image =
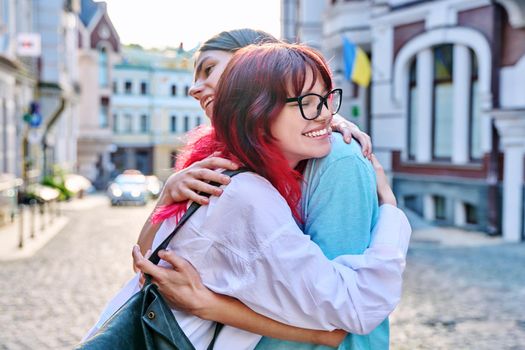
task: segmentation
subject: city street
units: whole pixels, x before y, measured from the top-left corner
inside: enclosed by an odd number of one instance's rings
[[[95,321],[104,304],[132,274],[131,259],[131,248],[136,239],[139,229],[152,207],[110,207],[105,198],[99,198],[98,206],[71,210],[64,204],[64,212],[70,219],[64,229],[32,257],[22,260],[0,263],[0,349],[71,349]],[[525,349],[525,244],[504,244],[497,240],[455,240],[439,240],[428,234],[420,234],[416,232],[411,243],[402,302],[391,318],[392,349]],[[447,232],[446,236],[454,238],[454,232]]]
[[[462,240],[457,240],[451,233],[448,239],[451,245],[441,244],[415,231],[409,251],[402,302],[392,316],[391,339],[392,349],[401,350],[424,349],[490,349],[494,350],[525,349],[525,268],[525,244],[491,243],[487,237],[478,241],[471,236],[476,233],[465,233]]]

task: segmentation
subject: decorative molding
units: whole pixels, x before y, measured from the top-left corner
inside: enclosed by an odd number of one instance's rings
[[[490,95],[491,85],[492,56],[489,44],[483,35],[472,29],[466,28],[454,27],[452,28],[442,28],[429,31],[414,38],[406,43],[400,50],[394,63],[394,67],[393,96],[396,103],[401,106],[405,100],[406,96],[405,86],[407,86],[409,65],[418,52],[436,45],[448,43],[465,45],[473,50],[478,60],[479,70],[479,79],[480,93],[484,95]],[[490,108],[491,102],[489,106],[484,106]]]
[[[501,137],[501,143],[504,149],[507,149],[511,147],[520,147],[525,154],[525,108],[521,108],[519,109],[515,109],[495,110],[490,113],[494,117],[496,126]]]
[[[497,0],[495,1],[504,7],[508,15],[509,21],[513,28],[525,28],[525,2],[522,0]]]
[[[457,165],[450,163],[428,162],[430,163],[419,163],[408,161],[402,161],[401,152],[397,150],[392,152],[392,169],[395,173],[431,176],[443,176],[476,179],[486,179],[489,173],[490,159],[490,155],[485,153],[485,155],[480,163],[476,163]],[[502,171],[504,158],[502,153],[498,158],[499,170],[498,179],[501,181],[503,177]]]

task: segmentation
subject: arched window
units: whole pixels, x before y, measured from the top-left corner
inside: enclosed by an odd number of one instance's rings
[[[482,158],[483,154],[481,147],[481,115],[482,117],[481,102],[479,96],[478,71],[478,61],[475,53],[471,50],[469,50],[471,54],[471,97],[470,116],[469,154],[470,160],[479,160]]]
[[[410,160],[414,160],[416,156],[416,151],[418,146],[417,127],[418,118],[417,117],[418,107],[417,100],[418,102],[417,89],[417,61],[415,58],[410,65],[409,78],[408,110],[408,157]]]
[[[434,56],[433,97],[432,139],[432,155],[434,159],[450,160],[452,156],[452,131],[454,94],[453,83],[453,45],[449,44],[434,47],[433,52]]]

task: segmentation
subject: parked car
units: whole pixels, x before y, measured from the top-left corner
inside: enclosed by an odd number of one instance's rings
[[[146,205],[150,197],[150,193],[147,186],[147,181],[145,176],[139,172],[134,172],[126,171],[115,178],[108,187],[107,193],[112,205],[131,204]]]
[[[146,178],[148,191],[149,191],[152,198],[158,198],[162,189],[163,184],[162,182],[157,176],[153,175],[147,175]]]
[[[16,211],[17,199],[19,192],[18,192],[20,187],[23,183],[21,179],[15,178],[15,176],[11,174],[0,173],[0,227],[4,224],[13,220]]]
[[[95,191],[94,187],[90,180],[85,177],[78,174],[67,174],[64,178],[64,184],[65,188],[81,199],[85,193],[91,193]]]

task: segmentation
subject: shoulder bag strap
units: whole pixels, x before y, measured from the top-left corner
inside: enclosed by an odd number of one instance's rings
[[[171,233],[154,251],[149,259],[152,263],[157,264],[160,260],[158,253],[161,250],[166,248],[173,237],[189,218],[201,205],[195,202],[193,202],[190,206],[186,212],[179,221],[174,229]],[[219,333],[223,326],[223,324],[217,322],[212,340],[207,349],[208,350],[212,350]],[[222,174],[232,177],[240,173],[248,171],[249,170],[245,168],[241,168],[234,171],[224,171]],[[151,283],[150,275],[145,275],[146,279],[145,285]],[[215,182],[211,182],[210,184],[216,186],[220,186],[220,184]],[[209,198],[210,194],[204,193],[199,193]]]
[[[223,324],[216,322],[216,325],[214,333],[212,340],[209,345],[207,349],[208,350],[213,350],[214,345],[219,334],[221,329],[223,328]]]
[[[151,255],[149,259],[152,263],[157,264],[160,260],[158,252],[166,248],[173,237],[189,218],[201,205],[197,202],[193,202],[190,206],[186,212],[179,221],[174,229],[171,233],[155,250]],[[239,169],[234,171],[228,170],[221,173],[223,174],[232,177],[240,173],[248,171],[248,169],[244,168]],[[215,182],[211,182],[210,184],[216,186],[220,186],[220,184]],[[199,193],[202,195],[208,197],[211,195],[207,193]]]

